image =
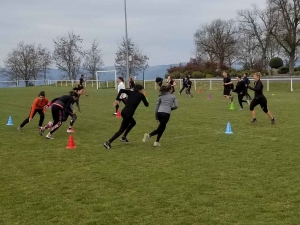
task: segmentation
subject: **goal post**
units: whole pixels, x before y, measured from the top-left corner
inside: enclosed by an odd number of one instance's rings
[[[114,82],[114,88],[117,89],[117,74],[116,70],[105,70],[101,71],[96,71],[96,75],[97,89],[100,89],[100,82],[105,80],[101,79],[103,80],[100,80],[101,74],[104,75],[113,75],[113,79],[110,80],[111,81],[113,80]],[[107,79],[106,79],[107,83],[109,80]]]

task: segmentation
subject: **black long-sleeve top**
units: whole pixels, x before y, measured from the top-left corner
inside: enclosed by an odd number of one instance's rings
[[[125,106],[122,111],[122,112],[126,112],[127,116],[134,116],[132,115],[136,112],[135,111],[142,100],[144,104],[147,108],[149,105],[149,104],[144,95],[144,94],[141,93],[136,91],[132,91],[127,89],[121,89],[118,94],[116,98],[116,100],[120,101],[121,100],[120,97],[123,93],[127,94],[128,98]]]
[[[239,94],[244,94],[246,91],[246,85],[245,84],[242,80],[236,84],[236,87],[234,91],[232,92],[235,92]]]
[[[53,99],[51,102],[56,105],[58,105],[63,109],[65,109],[71,112],[73,111],[71,107],[71,106],[74,102],[75,101],[73,97],[69,95],[64,95],[58,98]]]
[[[248,86],[249,89],[254,91],[255,93],[254,98],[258,99],[259,98],[264,97],[263,92],[263,85],[261,81],[262,80],[257,80],[259,81],[254,82],[254,87]]]

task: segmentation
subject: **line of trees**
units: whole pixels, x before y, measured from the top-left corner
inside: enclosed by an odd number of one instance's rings
[[[177,78],[179,73],[194,73],[194,76],[205,76],[205,72],[209,76],[215,76],[219,74],[221,70],[231,68],[234,62],[238,62],[242,64],[244,70],[265,70],[267,73],[270,59],[274,57],[279,57],[284,60],[289,74],[294,74],[295,70],[295,62],[300,58],[300,0],[266,0],[266,9],[260,9],[254,5],[249,9],[239,10],[235,20],[232,19],[227,21],[217,19],[208,24],[201,25],[194,35],[194,39],[196,47],[195,54],[195,58],[192,58],[188,64],[184,66],[173,67],[168,70],[168,75],[175,75]]]
[[[103,69],[104,64],[99,43],[95,39],[90,48],[86,50],[83,50],[81,44],[83,43],[83,39],[78,35],[74,34],[73,32],[69,32],[65,37],[58,37],[53,41],[54,47],[53,53],[40,45],[36,46],[35,44],[25,44],[24,42],[20,42],[17,47],[10,52],[6,57],[4,61],[4,68],[0,68],[0,75],[15,83],[17,85],[18,80],[25,80],[25,85],[29,87],[30,80],[45,79],[46,78],[51,66],[55,65],[62,73],[63,77],[71,80],[75,80],[79,78],[80,74],[86,74],[89,79],[96,79],[95,77],[96,71]],[[136,75],[141,71],[145,70],[148,66],[148,57],[142,54],[138,47],[129,38],[129,54],[132,59],[130,62],[130,71],[132,76]],[[126,42],[123,37],[123,41],[119,47],[116,55],[115,64],[118,74],[127,79],[126,56]]]

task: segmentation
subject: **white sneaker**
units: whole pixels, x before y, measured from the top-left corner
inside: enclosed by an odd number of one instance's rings
[[[145,133],[144,135],[144,139],[143,137],[142,142],[146,143],[145,142],[150,138],[150,135],[147,133]]]
[[[50,133],[49,132],[46,136],[47,139],[54,139]]]
[[[153,146],[156,147],[160,146],[162,145],[158,142],[154,142]]]
[[[239,110],[241,111],[245,109],[241,108]]]
[[[117,113],[113,113],[113,115],[117,115]]]
[[[22,128],[20,126],[16,129],[20,131]]]

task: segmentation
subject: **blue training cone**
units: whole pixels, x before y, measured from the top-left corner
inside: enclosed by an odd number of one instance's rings
[[[12,117],[10,115],[8,121],[7,125],[9,126],[13,125]]]
[[[225,134],[233,134],[233,131],[232,133],[230,122],[229,123],[228,121],[226,130]]]

